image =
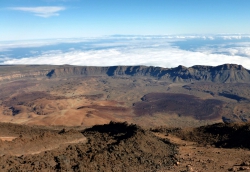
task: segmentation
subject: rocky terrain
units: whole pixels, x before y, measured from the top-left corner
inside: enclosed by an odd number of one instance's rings
[[[229,171],[250,171],[250,156],[249,145],[250,123],[233,123],[229,124],[221,123],[211,125],[194,128],[178,128],[158,127],[151,129],[158,137],[163,138],[169,139],[170,143],[174,143],[179,147],[179,152],[177,157],[179,164],[173,167],[174,171],[222,171],[220,172]]]
[[[203,100],[191,95],[184,94],[168,93],[150,93],[142,97],[142,101],[134,104],[134,110],[135,114],[139,116],[147,115],[153,115],[156,113],[165,112],[163,111],[169,112],[173,112],[178,113],[179,116],[190,116],[196,119],[201,120],[211,119],[210,120],[220,117],[220,111],[223,104],[223,102],[219,100],[213,99],[211,99]]]
[[[181,66],[174,68],[168,68],[137,66],[90,67],[65,65],[61,66],[42,66],[38,65],[22,66],[0,66],[0,120],[3,122],[8,122],[31,125],[52,125],[83,126],[88,127],[98,124],[104,124],[110,121],[126,121],[138,124],[144,126],[151,126],[166,125],[174,127],[177,126],[199,126],[223,121],[226,122],[246,122],[250,119],[249,92],[249,71],[240,65],[230,64],[225,64],[216,67],[208,66],[195,66],[188,68]]]
[[[156,136],[152,132],[147,131],[136,125],[124,123],[116,123],[112,122],[105,125],[99,125],[83,130],[76,129],[66,130],[41,130],[40,133],[33,134],[37,132],[34,130],[32,134],[28,132],[33,128],[25,127],[20,127],[19,131],[15,130],[9,131],[9,135],[15,134],[22,131],[24,134],[10,141],[1,141],[0,149],[2,154],[0,157],[0,167],[1,171],[155,171],[171,169],[176,160],[175,155],[178,151],[176,146]],[[17,126],[9,123],[9,126],[2,124],[2,128],[17,128]],[[57,142],[57,146],[55,146],[55,142]]]
[[[128,171],[183,172],[208,171],[214,172],[237,171],[249,171],[250,167],[249,132],[250,124],[246,123],[225,124],[221,123],[195,128],[176,128],[161,126],[149,129],[145,129],[139,126],[134,124],[110,122],[109,124],[100,125],[96,125],[90,128],[70,127],[66,127],[62,128],[58,127],[29,126],[5,123],[0,123],[1,127],[0,137],[2,141],[0,141],[0,171],[104,171]]]
[[[34,65],[24,66],[0,66],[0,171],[160,171],[217,171],[250,171],[249,131],[250,109],[250,71],[239,65],[231,64],[225,64],[218,66],[202,66],[167,68],[140,66],[88,67],[67,65],[59,66]]]
[[[245,69],[243,66],[234,64],[224,64],[216,67],[210,66],[201,66],[197,65],[188,68],[184,66],[179,66],[175,68],[168,68],[140,66],[119,66],[105,67],[83,66],[72,66],[68,65],[58,66],[51,66],[49,65],[45,66],[39,65],[17,66],[7,65],[1,66],[0,81],[16,79],[20,78],[45,76],[49,78],[61,77],[78,76],[148,76],[160,79],[177,82],[204,81],[209,81],[221,83],[250,83],[250,77],[249,70]]]

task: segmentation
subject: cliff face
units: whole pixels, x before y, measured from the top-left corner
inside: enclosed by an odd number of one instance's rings
[[[203,81],[207,81],[221,83],[250,83],[250,71],[244,68],[243,66],[234,64],[224,64],[216,67],[210,66],[195,66],[188,68],[183,66],[179,66],[175,68],[168,68],[140,66],[113,66],[109,67],[77,66],[53,66],[53,69],[50,65],[47,69],[40,70],[36,70],[28,69],[30,70],[25,72],[19,71],[4,73],[0,73],[0,81],[5,80],[10,80],[17,79],[25,77],[43,77],[54,78],[59,77],[82,76],[148,76],[153,77],[164,80],[176,82],[184,82]]]
[[[10,80],[14,80],[24,78],[32,78],[44,76],[44,77],[49,73],[47,72],[51,72],[48,70],[44,70],[42,71],[37,71],[23,72],[25,73],[21,72],[12,72],[0,75],[0,82],[3,81]]]
[[[235,83],[239,82],[242,83],[246,83],[250,82],[250,75],[249,71],[240,65],[230,64],[226,64],[214,67],[210,66],[195,66],[187,68],[183,66],[179,66],[175,68],[168,68],[140,66],[123,66],[101,67],[81,67],[77,66],[61,67],[51,70],[47,75],[49,77],[57,77],[76,76],[80,75],[85,76],[148,76],[155,77],[159,79],[172,81],[175,82],[181,82],[204,81],[208,81],[222,83]]]
[[[0,65],[0,82],[3,81],[7,81],[19,79],[24,78],[30,78],[45,77],[50,71],[59,66],[45,65]]]
[[[239,82],[242,83],[246,83],[250,82],[250,77],[249,70],[245,69],[244,67],[240,65],[230,64],[225,64],[223,65],[218,66],[214,67],[198,66],[193,66],[194,72],[192,73],[197,79],[202,80],[206,80],[214,82],[227,83],[235,83]]]

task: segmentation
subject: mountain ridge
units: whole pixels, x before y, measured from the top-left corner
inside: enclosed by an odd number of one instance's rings
[[[79,67],[81,66],[74,66],[60,67],[56,69],[51,70],[48,77],[60,77],[72,75],[93,76],[143,76],[154,77],[158,79],[166,80],[174,82],[184,82],[203,81],[207,81],[223,83],[235,83],[239,82],[242,83],[246,83],[250,82],[250,71],[245,68],[241,65],[233,64],[223,64],[215,67],[211,66],[204,66],[198,65],[190,67],[181,66],[181,65],[175,68],[167,68],[148,66],[121,66],[99,67],[86,66]]]
[[[9,72],[4,73],[0,74],[0,80],[9,80],[27,77],[41,77],[54,78],[58,77],[81,76],[107,76],[111,77],[120,76],[140,76],[153,77],[162,80],[173,82],[183,82],[206,81],[220,83],[250,83],[250,70],[246,69],[242,65],[232,64],[222,64],[224,65],[214,66],[196,65],[191,67],[187,67],[180,65],[174,68],[168,68],[137,65],[139,66],[111,66],[107,67],[87,66],[73,66],[69,65],[55,66],[38,66],[23,66],[23,68],[27,67],[31,68],[23,73],[20,69],[15,71],[15,66],[0,66],[0,68],[9,68]],[[43,69],[40,68],[43,67]]]

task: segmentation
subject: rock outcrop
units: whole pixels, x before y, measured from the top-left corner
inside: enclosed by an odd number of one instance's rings
[[[49,77],[55,77],[74,76],[78,75],[87,76],[147,76],[154,77],[160,79],[167,80],[175,82],[181,82],[204,81],[208,81],[222,83],[234,83],[238,82],[242,83],[246,83],[250,82],[250,77],[249,70],[245,69],[243,66],[234,64],[224,64],[216,67],[210,66],[195,66],[187,68],[183,66],[179,66],[175,68],[165,68],[149,66],[150,67],[144,66],[123,66],[101,67],[83,67],[77,66],[59,67],[50,71],[47,75]]]
[[[4,73],[0,73],[0,80],[9,80],[21,78],[26,77],[44,77],[53,78],[58,77],[81,76],[141,76],[156,77],[154,78],[175,82],[185,82],[202,81],[206,81],[220,83],[250,83],[250,71],[240,65],[232,64],[224,64],[217,66],[202,66],[198,65],[187,68],[187,67],[181,65],[175,68],[167,68],[148,66],[115,66],[107,67],[85,66],[72,66],[68,65],[58,66],[42,66],[45,68],[43,70],[39,70],[30,68],[24,72],[15,70],[14,72]],[[4,68],[4,66],[0,66],[0,68]],[[27,66],[23,66],[24,69]]]

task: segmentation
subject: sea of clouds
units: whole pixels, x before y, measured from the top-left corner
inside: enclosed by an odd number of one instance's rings
[[[16,41],[10,41],[0,42],[0,65],[19,64],[51,64],[60,65],[64,64],[88,66],[105,66],[128,65],[141,65],[167,67],[167,68],[174,67],[181,65],[189,67],[195,65],[209,65],[214,66],[227,63],[240,64],[246,68],[250,69],[250,35],[245,35],[235,34],[233,35],[222,34],[218,35],[165,35],[147,36],[125,35],[117,35],[93,38],[80,38],[62,39],[40,40]]]

